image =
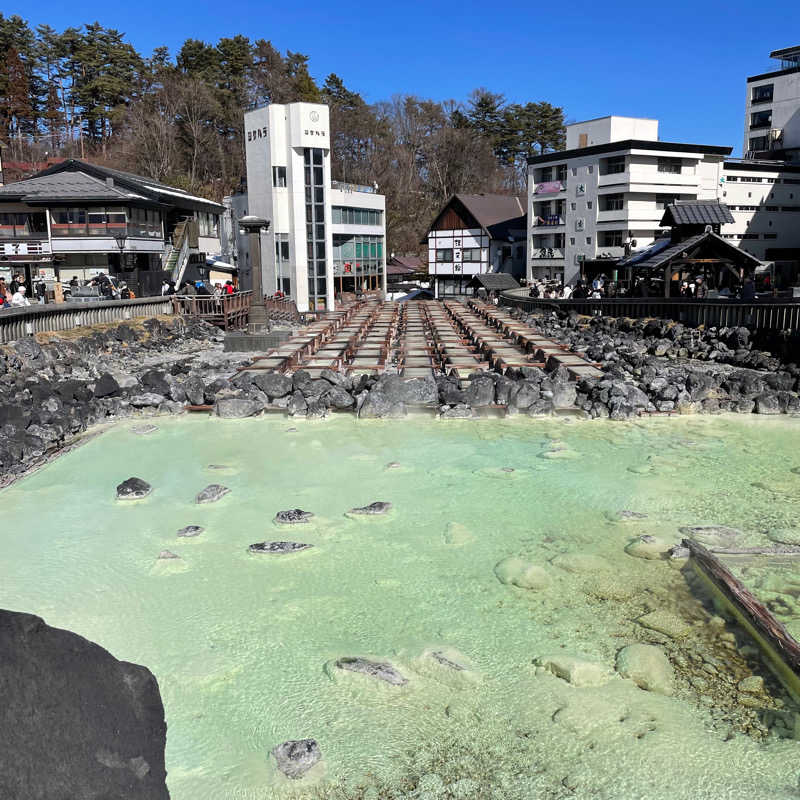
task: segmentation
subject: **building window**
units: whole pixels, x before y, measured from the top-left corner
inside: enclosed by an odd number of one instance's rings
[[[764,110],[751,113],[751,121],[750,128],[756,128],[768,127],[771,125],[772,117],[772,109],[769,109]]]
[[[540,178],[539,182],[543,183],[552,181],[552,167],[545,167],[540,170]]]
[[[576,242],[576,238],[574,237],[570,237],[570,244],[571,246],[575,246]]]
[[[481,262],[481,248],[467,248],[462,251],[462,262]]]
[[[206,212],[197,212],[198,230],[200,236],[211,237],[217,238],[218,234],[218,215]]]
[[[327,308],[327,267],[325,233],[323,151],[319,148],[305,148],[303,152],[304,156],[304,183],[306,202],[307,266],[308,277],[309,303],[310,308],[318,310]]]
[[[678,158],[659,157],[657,161],[657,171],[661,173],[681,174],[682,168],[682,160]]]
[[[593,206],[593,201],[589,200],[588,199],[586,206],[587,204],[587,209],[591,209]]]
[[[567,178],[567,165],[565,164],[563,165],[558,165],[556,169],[557,169],[556,180],[562,182],[566,182]]]
[[[572,167],[571,170],[572,176],[577,176],[578,172],[577,167]]]
[[[574,202],[571,203],[571,204],[571,210],[575,212],[577,204]]]
[[[334,206],[332,208],[332,220],[333,224],[342,224],[365,225],[380,226],[382,223],[382,211],[374,209],[369,209]]]
[[[436,261],[449,263],[453,261],[453,249],[436,249]]]
[[[622,247],[624,242],[625,231],[619,230],[613,230],[611,231],[600,231],[599,236],[598,243],[600,247]]]
[[[753,103],[771,102],[773,99],[774,84],[764,84],[764,85],[753,87],[751,101]]]
[[[768,149],[767,136],[760,136],[758,137],[751,137],[749,143],[749,149],[752,151],[765,151]]]
[[[287,185],[287,168],[284,166],[272,166],[272,173],[273,187],[280,188],[285,188]]]
[[[559,249],[563,250],[565,243],[565,234],[559,233],[560,234],[555,234],[553,238],[554,246]]]
[[[591,245],[592,241],[592,238],[589,236],[587,236],[585,240],[587,245]]]
[[[624,207],[624,196],[621,192],[615,194],[601,195],[599,199],[601,211],[621,211]]]
[[[626,169],[626,158],[623,156],[601,159],[601,174],[606,175],[623,173]]]
[[[24,212],[22,213],[0,213],[0,238],[25,238],[40,235],[46,235],[47,231],[45,212]]]

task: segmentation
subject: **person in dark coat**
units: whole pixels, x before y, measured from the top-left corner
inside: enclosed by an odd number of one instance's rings
[[[756,298],[756,288],[753,280],[752,275],[748,275],[742,287],[740,294],[740,299],[745,302],[753,302]]]

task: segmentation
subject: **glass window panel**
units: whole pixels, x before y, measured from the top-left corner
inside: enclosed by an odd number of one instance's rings
[[[323,162],[322,160],[323,156],[322,150],[318,148],[313,148],[313,162],[315,166],[321,166]]]
[[[282,260],[288,262],[289,258],[289,241],[280,242],[280,256]]]
[[[325,258],[325,250],[326,250],[324,242],[316,242],[316,255],[317,259],[324,260]]]
[[[314,189],[314,202],[319,203],[324,203],[324,191],[323,187],[319,187]]]
[[[14,237],[15,224],[14,215],[9,213],[0,213],[0,236],[9,237]]]
[[[315,166],[313,169],[314,179],[314,186],[321,186],[323,182],[323,171],[322,167]]]
[[[310,264],[313,260],[313,243],[308,241],[307,246],[307,257]]]
[[[315,217],[317,221],[322,222],[324,221],[324,206],[321,204],[315,204],[314,209]]]
[[[341,208],[337,207],[332,207],[332,222],[335,224],[339,224],[342,222],[341,215]]]
[[[362,255],[362,244],[360,240],[355,242],[355,257],[359,259]]]
[[[316,239],[323,240],[324,242],[325,236],[325,229],[324,223],[316,224],[315,228],[317,229],[315,233]]]

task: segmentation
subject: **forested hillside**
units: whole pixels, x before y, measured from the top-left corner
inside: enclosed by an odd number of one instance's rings
[[[387,232],[391,251],[414,251],[434,211],[454,192],[523,192],[526,156],[563,146],[563,110],[546,102],[508,103],[503,96],[479,87],[465,100],[436,101],[418,97],[412,92],[370,105],[334,73],[319,81],[312,76],[309,56],[296,52],[279,53],[269,41],[239,35],[211,44],[188,38],[174,58],[164,46],[145,57],[122,34],[97,22],[59,32],[44,24],[32,29],[24,19],[0,15],[0,133],[7,180],[23,177],[51,158],[77,157],[143,174],[218,200],[238,187],[245,172],[241,115],[248,106],[297,101],[324,102],[331,106],[333,178],[358,183],[376,183],[387,196]]]

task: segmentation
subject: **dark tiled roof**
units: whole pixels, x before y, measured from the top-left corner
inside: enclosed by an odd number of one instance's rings
[[[73,159],[69,159],[48,168],[27,179],[0,188],[0,199],[22,198],[41,203],[51,200],[84,201],[111,201],[136,200],[162,204],[182,209],[222,212],[225,207],[208,199],[194,196],[183,190],[161,184],[151,179]]]
[[[647,257],[633,265],[637,268],[656,269],[663,268],[673,261],[681,257],[683,253],[689,253],[700,245],[709,244],[728,253],[732,259],[738,263],[744,263],[754,267],[762,263],[755,257],[712,232],[703,232],[659,251],[654,252]]]
[[[507,273],[490,273],[486,274],[479,274],[474,276],[473,280],[482,286],[488,291],[501,291],[509,289],[519,288],[519,282],[511,275]]]
[[[715,200],[692,200],[690,201],[677,201],[668,205],[660,224],[661,226],[684,225],[726,224],[735,222],[727,205]]]
[[[0,199],[19,199],[29,203],[54,199],[61,199],[78,201],[101,200],[116,202],[133,199],[149,199],[137,193],[116,185],[110,186],[104,181],[82,172],[66,172],[38,176],[0,187]]]
[[[406,268],[412,271],[424,269],[424,265],[421,259],[417,256],[410,255],[412,256],[392,256],[387,265],[401,268]]]

